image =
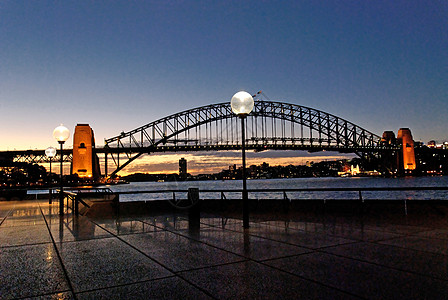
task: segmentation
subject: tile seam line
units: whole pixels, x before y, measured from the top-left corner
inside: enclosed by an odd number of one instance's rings
[[[304,249],[313,251],[317,249],[318,248],[313,248],[305,246],[290,243],[282,241],[277,240],[263,236],[258,235],[255,233],[249,233],[250,236],[266,240],[280,243],[292,246],[300,247]],[[194,239],[190,237],[185,235],[178,231],[174,231],[150,224],[150,225],[154,226],[159,229],[170,232],[174,234],[182,236],[192,240],[200,242],[218,249],[231,253],[235,255],[242,256],[242,255],[231,252],[213,245],[211,245],[202,241]],[[244,234],[244,231],[233,230],[231,229],[223,228],[223,230],[228,231],[226,232],[233,233]],[[347,243],[357,242],[359,241],[352,240],[352,242]],[[139,220],[147,224],[149,224],[142,220]],[[217,228],[222,229],[217,226],[213,228]]]
[[[255,237],[273,241],[290,245],[296,246],[315,251],[319,251],[320,249],[324,249],[333,247],[337,247],[343,245],[349,245],[359,243],[371,243],[379,245],[385,245],[402,249],[411,250],[420,252],[433,254],[440,255],[446,255],[444,254],[435,252],[420,250],[413,249],[395,245],[386,244],[378,243],[379,242],[389,241],[409,237],[419,237],[423,239],[427,239],[431,240],[431,239],[412,234],[398,234],[401,236],[396,237],[386,238],[372,241],[372,240],[351,239],[346,237],[329,235],[338,238],[342,238],[347,240],[350,242],[343,243],[336,245],[332,245],[315,248],[307,247],[308,246],[299,245],[277,240],[263,236],[259,235],[256,233],[251,233],[250,235]],[[243,234],[243,232],[236,230],[224,228],[224,230],[231,232],[235,232]],[[308,233],[309,232],[302,231],[294,228],[295,231]],[[443,241],[446,239],[433,238],[437,240]],[[281,228],[281,227],[273,225],[267,225],[269,226]],[[219,226],[215,226],[213,227],[219,228]],[[140,220],[144,223],[146,221]],[[425,230],[421,232],[426,232]],[[207,225],[209,224],[203,223]]]
[[[51,296],[55,294],[63,293],[67,293],[68,292],[74,294],[69,290],[63,290],[65,291],[60,291],[53,293],[46,293],[34,295],[27,296],[15,298],[12,299],[18,299],[16,300],[23,299],[32,299],[44,296]]]
[[[430,254],[443,256],[448,257],[448,254],[446,254],[435,252],[428,251],[410,248],[405,247],[391,244],[383,243],[380,242],[386,242],[391,240],[393,239],[384,239],[386,240],[370,241],[364,241],[362,242],[370,244],[374,244],[377,246],[384,246],[401,249],[409,250],[413,252],[417,252],[423,254]]]
[[[161,229],[162,230],[157,232],[166,231],[176,235],[192,240],[211,247],[228,253],[242,258],[244,262],[245,261],[249,260],[254,262],[258,262],[258,261],[251,258],[228,250],[201,240],[193,238],[178,231],[173,231],[169,229],[163,229],[163,228],[156,225],[151,225],[159,229]],[[314,251],[314,249],[309,248],[295,245],[291,244],[283,243],[291,246],[295,246],[310,251]],[[232,233],[244,234],[243,232],[235,231],[224,229],[230,233],[234,232]],[[250,235],[254,237],[272,241],[277,242],[279,242],[274,240],[273,240],[262,237],[254,236],[256,235]],[[232,263],[224,263],[226,264],[221,264],[223,265],[230,264]]]
[[[75,300],[77,300],[77,297],[74,291],[73,286],[68,275],[68,273],[63,262],[62,258],[56,245],[56,243],[52,234],[50,228],[40,205],[39,203],[39,208],[44,219],[51,239],[52,241],[52,243],[57,255],[66,280],[68,284],[69,288],[73,295]]]
[[[220,248],[184,235],[178,232],[174,232],[154,225],[151,225],[163,230],[157,232],[166,231],[183,237],[206,245],[229,253],[235,255],[242,257],[245,260],[239,261],[226,263],[217,265],[207,266],[203,267],[179,271],[174,271],[168,268],[167,269],[171,272],[185,280],[187,282],[196,287],[197,286],[185,279],[180,275],[183,273],[187,273],[193,271],[209,269],[218,267],[247,262],[251,262],[253,263],[262,265],[269,268],[275,269],[282,272],[286,273],[292,276],[300,278],[306,281],[313,282],[319,285],[324,286],[328,288],[333,289],[338,291],[361,299],[366,299],[359,296],[326,284],[304,277],[298,275],[287,271],[282,269],[277,268],[256,260],[239,255],[225,249]],[[117,238],[133,248],[151,259],[166,268],[165,266],[154,259],[150,257],[141,251],[137,248],[123,240],[120,237],[116,236]],[[298,256],[308,254],[315,252],[315,249],[309,249],[312,251],[297,255]],[[92,221],[94,223],[98,226],[105,230],[106,229]],[[228,231],[233,232],[241,233],[237,231]],[[198,289],[202,290],[201,288],[197,287]],[[113,234],[112,232],[109,233]]]
[[[448,281],[448,278],[444,279],[427,275],[414,271],[401,269],[396,267],[392,267],[388,266],[378,263],[357,258],[353,257],[348,257],[343,255],[337,254],[330,252],[326,252],[325,250],[321,251],[322,250],[316,250],[316,252],[331,255],[342,258],[346,259],[353,260],[360,262],[365,263],[376,266],[401,272],[406,273],[412,274],[424,277],[431,279],[443,281]]]
[[[273,266],[267,264],[263,262],[258,262],[261,264],[265,266],[276,270],[290,275],[296,277],[300,278],[305,281],[314,283],[340,292],[344,294],[348,295],[361,299],[369,299],[364,297],[352,293],[341,289],[337,287],[326,284],[322,282],[317,281],[313,279],[305,277],[301,275],[295,274],[289,271]]]
[[[11,208],[5,216],[0,223],[0,227],[6,219],[8,216],[9,218],[9,216],[15,208],[16,206],[16,204],[14,204],[13,208]]]
[[[296,231],[300,233],[311,234],[321,235],[328,236],[336,238],[340,238],[349,240],[357,242],[360,241],[358,242],[366,241],[360,238],[353,238],[338,234],[327,233],[324,231],[313,232],[295,228],[287,228],[287,230]],[[260,222],[260,223],[257,224],[262,224],[266,226],[283,229],[284,227],[277,225],[268,224]],[[407,236],[405,235],[401,235],[401,237]],[[376,232],[375,230],[371,230],[371,231],[375,231]],[[387,237],[386,239],[383,240],[387,240]]]
[[[23,247],[39,245],[52,244],[52,242],[50,241],[46,242],[34,243],[28,244],[12,245],[0,246],[0,249],[5,249],[17,247]]]
[[[336,245],[326,246],[315,248],[314,248],[307,246],[295,244],[288,242],[283,241],[274,239],[269,237],[263,236],[256,233],[249,233],[251,236],[267,240],[285,244],[287,245],[299,247],[310,250],[314,251],[320,248],[327,247],[336,246]],[[350,244],[359,242],[361,241],[356,240],[352,240],[345,238],[348,242],[340,244],[337,244],[339,245]],[[223,229],[230,232],[234,232],[242,234],[245,234],[241,231],[229,229]]]
[[[106,290],[114,288],[118,288],[122,287],[131,286],[135,284],[139,284],[156,281],[170,279],[170,278],[174,278],[178,277],[174,274],[169,276],[152,279],[136,281],[131,283],[121,284],[110,286],[102,287],[94,289],[84,290],[75,293],[78,294],[76,295],[87,293]]]
[[[379,245],[392,246],[398,248],[407,250],[411,250],[425,253],[432,254],[448,256],[445,254],[443,254],[439,252],[436,252],[424,250],[419,250],[411,248],[408,248],[403,246],[393,245],[385,243],[376,243]],[[388,241],[387,239],[386,242]]]
[[[169,230],[164,230],[173,234],[178,235],[185,238],[201,243],[216,249],[221,250],[228,253],[242,258],[244,260],[238,262],[248,261],[252,261],[257,263],[260,261],[249,257],[233,252],[221,247],[211,244],[207,242],[196,239],[193,238],[187,235],[182,234],[181,232],[177,232]],[[283,243],[283,244],[296,247],[301,248],[304,250],[307,250],[307,252],[298,255],[301,255],[307,253],[313,252],[316,250],[315,249],[304,247],[286,243]],[[267,239],[262,237],[254,236],[256,235],[250,235],[256,238],[260,238],[268,241],[277,242],[279,241]],[[217,266],[231,264],[236,262],[230,262],[232,263],[227,263],[216,265],[212,266]],[[234,232],[232,233],[245,234],[243,233],[229,230],[230,233]],[[213,267],[211,266],[207,266],[209,267],[202,267],[204,268]],[[159,229],[160,227],[155,226]],[[292,255],[292,256],[296,256],[297,255]],[[203,269],[201,268],[196,268],[199,269]],[[197,269],[193,269],[191,270],[195,270]],[[283,242],[278,242],[281,243]]]
[[[354,296],[359,297],[359,296],[340,290],[337,288],[327,285],[321,283],[298,275],[284,270],[273,267],[263,262],[272,260],[285,258],[286,257],[281,257],[273,259],[261,260],[255,260],[255,259],[231,252],[231,251],[209,244],[205,242],[197,240],[188,236],[186,236],[178,232],[173,232],[169,230],[165,230],[171,233],[178,235],[191,240],[199,242],[212,247],[241,257],[245,259],[245,260],[238,262],[233,262],[217,265],[209,266],[187,270],[181,271],[178,272],[186,272],[199,270],[217,267],[239,263],[246,261],[250,261],[257,264],[258,263],[267,267],[276,269],[294,276],[301,278],[305,280],[314,282],[345,293]],[[317,249],[302,247],[304,249],[310,251],[308,252],[296,255],[289,256],[292,257],[315,253]],[[240,234],[245,234],[238,231],[226,230],[232,232]],[[358,240],[352,243],[359,243]],[[274,240],[263,238],[264,239],[274,241]],[[288,245],[294,245],[292,244],[284,243]],[[160,227],[153,225],[158,228]],[[256,237],[258,236],[253,236]],[[341,244],[344,245],[346,244]],[[302,246],[297,246],[300,247]]]
[[[99,227],[113,235],[116,238],[120,241],[133,249],[137,251],[154,262],[161,266],[173,274],[186,282],[192,286],[196,288],[205,294],[213,299],[218,299],[215,297],[213,297],[213,295],[204,289],[198,286],[194,283],[188,280],[170,268],[166,266],[160,262],[151,257],[142,251],[113,233],[95,222],[96,221],[90,221]]]
[[[391,233],[403,236],[412,236],[416,235],[420,233],[435,230],[438,228],[428,227],[421,227],[418,225],[413,225],[397,224],[393,224],[391,225],[405,226],[410,227],[415,230],[415,232],[409,233],[398,233],[391,230],[382,230],[375,226],[371,225],[366,225],[371,227],[366,229],[369,230],[376,232],[382,232]],[[269,226],[282,228],[282,226],[270,224],[265,223],[270,221],[259,221],[261,222],[256,222],[254,223],[263,224]],[[295,228],[291,228],[290,229],[299,231],[308,232],[303,230]],[[320,223],[318,224],[322,224],[324,223]],[[376,228],[372,228],[372,226],[374,227]]]
[[[420,228],[416,231],[412,233],[397,233],[390,230],[383,230],[371,228],[367,228],[366,230],[374,231],[375,232],[379,232],[383,233],[383,232],[401,235],[404,236],[409,236],[416,235],[416,234],[428,231],[435,230],[432,228],[428,228],[426,229]],[[269,226],[282,228],[282,226],[276,225],[268,224],[261,222],[259,222],[259,224],[263,224]],[[296,230],[298,231],[309,232],[307,231],[295,228],[290,228],[292,230]],[[418,227],[415,225],[408,225],[408,227]],[[403,225],[401,224],[396,224],[399,225]],[[417,228],[412,228],[415,229]]]
[[[314,282],[315,283],[333,289],[337,290],[343,293],[363,299],[366,299],[359,296],[332,286],[328,285],[322,283],[290,272],[279,268],[274,267],[264,263],[264,260],[258,261],[252,258],[241,256],[247,260],[248,261],[253,263],[258,264],[284,272],[296,277],[298,277],[306,281]],[[201,241],[196,240],[192,238],[179,233],[170,231],[171,230],[165,230],[167,231],[181,236],[189,239],[203,243],[207,245],[227,252],[235,255],[242,256],[232,252],[225,249],[220,248]],[[225,265],[229,265],[243,262],[245,261],[238,262],[228,263],[220,265],[216,265],[195,269],[188,270],[181,272],[185,272],[204,269],[218,267]],[[315,253],[317,249],[302,247],[305,249],[307,249],[311,252],[308,252],[296,255],[292,255],[292,257]],[[244,234],[237,231],[228,230],[231,232],[235,232],[240,234]],[[252,235],[256,238],[258,236]],[[357,241],[353,242],[357,244]],[[276,259],[281,259],[280,257]],[[269,240],[271,239],[266,239]],[[276,240],[271,240],[274,241]],[[287,244],[289,243],[284,243]],[[298,245],[293,245],[296,246]],[[303,246],[298,246],[301,247]],[[266,260],[269,261],[271,260]]]

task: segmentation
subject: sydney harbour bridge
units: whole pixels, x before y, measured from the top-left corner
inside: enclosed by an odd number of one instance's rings
[[[246,149],[255,151],[276,150],[305,150],[310,152],[325,151],[334,151],[342,153],[353,153],[374,165],[379,169],[391,171],[391,158],[402,151],[403,145],[398,142],[384,141],[382,137],[367,130],[347,120],[323,111],[295,104],[263,100],[256,100],[252,111],[246,118]],[[113,176],[144,154],[154,154],[160,152],[223,151],[241,149],[241,130],[239,118],[233,113],[229,102],[225,102],[194,108],[167,116],[127,132],[122,132],[116,136],[106,139],[104,147],[93,147],[93,155],[104,155],[104,176]],[[49,162],[49,158],[45,156],[45,150],[26,150],[22,151],[6,151],[0,152],[0,157],[18,162],[45,163]],[[65,149],[62,154],[65,162],[72,162],[74,149]],[[53,161],[59,161],[61,154],[59,150]]]

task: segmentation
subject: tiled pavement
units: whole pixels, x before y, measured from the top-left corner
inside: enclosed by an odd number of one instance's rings
[[[44,201],[28,201],[12,202],[2,201],[0,205],[0,299],[27,298],[50,299],[233,299],[349,299],[353,298],[384,299],[448,299],[448,223],[438,214],[421,217],[410,216],[384,217],[312,214],[263,219],[252,218],[251,228],[244,230],[240,219],[202,214],[200,220],[190,220],[183,214],[148,215],[138,217],[89,219],[83,216],[75,217],[70,214],[59,217],[57,203],[49,204]]]

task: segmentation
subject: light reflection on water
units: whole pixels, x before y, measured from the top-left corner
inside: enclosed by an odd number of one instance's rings
[[[247,185],[248,189],[265,189],[324,188],[364,188],[379,187],[383,188],[394,187],[448,187],[448,177],[442,176],[440,177],[417,177],[395,178],[369,178],[365,177],[355,178],[336,178],[332,177],[318,178],[270,179],[247,180]],[[123,185],[105,186],[116,192],[139,191],[149,191],[186,190],[189,188],[199,188],[199,190],[242,190],[242,181],[238,180],[216,181],[159,182],[139,182]],[[448,191],[366,191],[362,193],[363,199],[417,199],[421,200],[438,199],[448,199]],[[288,192],[286,196],[290,199],[359,199],[359,195],[357,191],[350,192],[340,191],[329,191],[327,192]],[[167,199],[172,199],[172,193],[162,193],[160,194],[142,194],[120,195],[120,201],[124,202],[129,201],[145,201]],[[249,198],[254,199],[283,199],[284,196],[282,192],[270,193],[256,192],[258,193],[249,193]],[[200,199],[221,199],[221,192],[207,193],[201,192]],[[227,199],[241,199],[241,192],[229,192],[224,194]],[[187,198],[186,193],[176,193],[176,198]]]

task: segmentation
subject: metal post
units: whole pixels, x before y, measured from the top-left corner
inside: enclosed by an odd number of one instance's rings
[[[51,177],[52,171],[52,157],[49,157],[50,161],[50,173],[49,171],[50,178],[49,185],[50,183],[49,196],[49,204],[52,204],[52,191],[51,187],[52,183],[52,175]],[[53,147],[52,149],[54,149]]]
[[[60,146],[60,156],[61,154],[60,163],[60,186],[59,205],[59,214],[62,215],[64,214],[64,208],[63,210],[64,205],[63,200],[63,146],[64,142],[60,142],[59,140]]]
[[[107,178],[108,173],[108,169],[107,162],[108,164],[107,159],[107,152],[105,152],[105,178]]]
[[[248,196],[246,180],[246,166],[245,145],[245,119],[246,115],[242,116],[241,115],[242,133],[242,170],[243,190],[242,194],[243,206],[243,228],[249,228],[249,209]]]

